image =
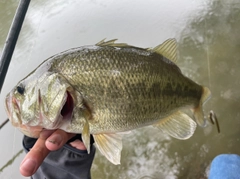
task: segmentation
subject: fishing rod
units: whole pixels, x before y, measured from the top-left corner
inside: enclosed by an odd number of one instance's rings
[[[7,37],[4,46],[1,57],[0,58],[0,94],[2,89],[2,88],[8,69],[16,44],[24,19],[31,0],[20,0],[19,4],[14,17]],[[0,126],[0,129],[10,120],[6,119]]]
[[[19,34],[25,17],[27,10],[31,0],[20,0],[19,4],[17,9],[11,26],[4,46],[0,60],[0,94],[2,89],[2,88],[9,65],[12,57]]]

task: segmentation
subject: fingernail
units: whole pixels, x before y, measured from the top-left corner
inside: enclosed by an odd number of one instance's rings
[[[62,139],[61,135],[57,134],[53,136],[49,139],[47,141],[51,143],[56,145],[60,145],[63,139]]]
[[[31,175],[35,172],[37,164],[35,160],[30,159],[26,159],[25,162],[24,160],[20,167],[20,170],[26,172],[24,173],[29,173],[27,174]]]

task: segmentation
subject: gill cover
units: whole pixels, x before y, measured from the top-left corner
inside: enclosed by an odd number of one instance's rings
[[[46,121],[53,122],[61,115],[61,112],[63,108],[70,96],[68,95],[72,95],[72,88],[67,81],[63,76],[57,73],[48,73],[41,78],[39,78],[38,96],[40,105],[40,110],[42,115],[44,119],[49,119]],[[46,127],[50,125],[45,124],[47,125]],[[66,113],[68,112],[63,112]]]

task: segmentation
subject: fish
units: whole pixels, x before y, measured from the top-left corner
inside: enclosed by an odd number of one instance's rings
[[[147,126],[153,126],[159,129],[164,133],[178,139],[185,140],[189,138],[193,135],[197,125],[205,127],[206,123],[202,106],[210,98],[211,94],[210,90],[206,87],[200,85],[183,75],[180,69],[177,65],[177,43],[175,39],[168,39],[154,48],[143,48],[137,47],[123,43],[116,43],[116,39],[107,41],[103,40],[94,45],[88,45],[70,49],[52,56],[44,61],[32,72],[18,83],[7,95],[5,99],[5,107],[9,118],[13,126],[17,127],[24,134],[30,137],[38,138],[40,133],[44,129],[61,129],[67,132],[74,133],[81,133],[83,142],[89,154],[90,148],[90,137],[92,134],[96,146],[107,159],[114,164],[120,164],[122,145],[122,139],[125,132]],[[192,116],[186,114],[186,110],[192,112]]]

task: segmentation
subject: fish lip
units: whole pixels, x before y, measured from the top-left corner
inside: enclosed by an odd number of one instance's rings
[[[19,103],[13,96],[12,93],[11,93],[7,95],[5,99],[5,108],[7,112],[7,114],[10,120],[12,119],[13,111],[15,108],[19,114],[20,110]]]
[[[19,102],[16,98],[12,97],[12,102],[17,109],[19,113],[20,111],[20,106]]]
[[[5,108],[7,112],[8,117],[10,118],[11,115],[10,115],[12,111],[10,105],[10,94],[8,94],[5,99]]]
[[[5,107],[7,114],[8,117],[13,126],[18,127],[20,125],[22,125],[21,116],[20,104],[19,100],[18,100],[14,97],[12,92],[8,94],[5,99]]]

